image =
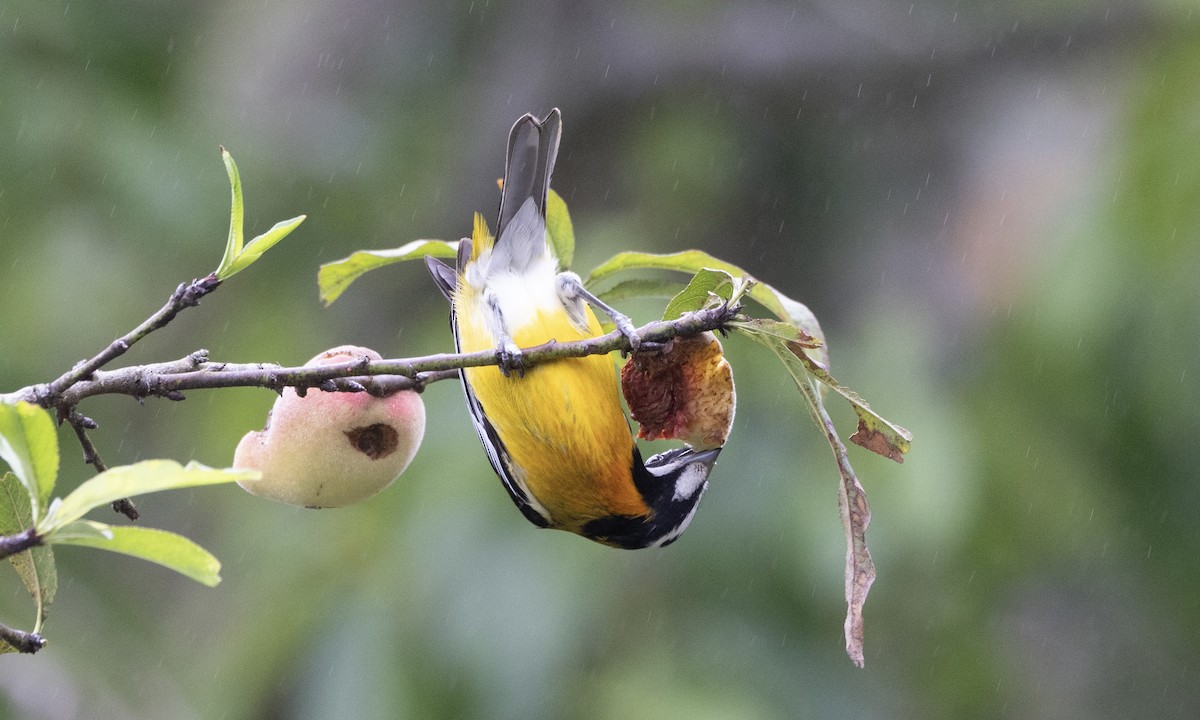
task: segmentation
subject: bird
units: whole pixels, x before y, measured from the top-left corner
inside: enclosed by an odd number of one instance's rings
[[[545,361],[525,367],[521,350],[552,341],[573,341],[605,335],[592,307],[608,316],[636,353],[642,344],[631,320],[587,291],[578,274],[562,269],[546,234],[547,196],[561,138],[561,113],[556,107],[540,120],[531,113],[520,117],[510,130],[495,237],[480,214],[475,215],[471,237],[459,240],[455,268],[431,256],[424,259],[437,287],[451,303],[450,322],[457,352],[496,351],[498,364],[461,369],[460,374],[470,416],[491,465],[522,515],[537,527],[564,530],[609,546],[628,549],[666,546],[679,538],[694,517],[720,449],[675,448],[643,460],[621,402],[620,385],[613,359],[605,354]]]

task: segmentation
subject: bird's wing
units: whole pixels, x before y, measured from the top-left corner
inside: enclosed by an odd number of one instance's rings
[[[457,282],[457,274],[455,269],[433,256],[426,255],[424,261],[437,287],[447,300],[452,301],[453,295]]]
[[[539,527],[548,527],[551,523],[544,509],[525,488],[523,483],[514,476],[511,470],[511,460],[501,440],[483,411],[464,373],[459,371],[472,421],[491,464],[514,503],[522,513],[530,522]]]
[[[486,416],[466,376],[466,371],[460,369],[459,373],[471,418],[491,465],[501,480],[510,497],[525,517],[538,527],[548,527],[550,523],[547,511],[535,500],[522,481],[513,475],[511,458],[498,434]],[[450,324],[453,331],[456,351],[461,351],[461,346],[455,309],[452,301],[451,306]]]

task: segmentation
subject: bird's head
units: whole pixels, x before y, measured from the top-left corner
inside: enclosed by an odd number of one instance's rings
[[[633,453],[633,481],[651,511],[647,516],[610,516],[593,520],[583,526],[581,533],[590,539],[613,546],[629,549],[665,546],[675,541],[684,531],[692,519],[707,485],[708,478],[721,448],[699,451],[688,448],[675,449],[653,456],[643,463],[640,452],[635,445]]]

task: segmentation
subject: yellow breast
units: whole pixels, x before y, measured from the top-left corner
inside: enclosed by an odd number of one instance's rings
[[[633,440],[621,403],[616,371],[608,355],[596,355],[537,364],[519,377],[515,372],[506,378],[495,366],[468,368],[465,374],[485,415],[499,435],[527,488],[550,514],[553,526],[576,531],[588,520],[612,514],[641,515],[649,511],[631,480]],[[564,309],[557,304],[539,307],[530,322],[508,329],[518,347],[531,347],[551,340],[572,341],[604,334],[589,308],[587,332],[582,332],[570,320]],[[469,352],[496,348],[496,340],[487,329],[484,313],[490,312],[476,292],[462,282],[454,300],[461,351]]]

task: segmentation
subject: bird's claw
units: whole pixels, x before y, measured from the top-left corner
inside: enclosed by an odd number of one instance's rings
[[[672,341],[668,340],[669,341],[642,341],[637,352],[644,354],[659,354],[668,348]]]
[[[618,315],[613,318],[615,325],[620,334],[626,338],[629,344],[629,352],[639,352],[645,345],[642,341],[635,326],[629,318],[622,315]]]
[[[505,377],[509,377],[512,372],[516,372],[518,377],[523,377],[525,368],[524,367],[523,354],[520,348],[510,340],[505,340],[497,349],[497,353],[498,365],[501,372]]]

